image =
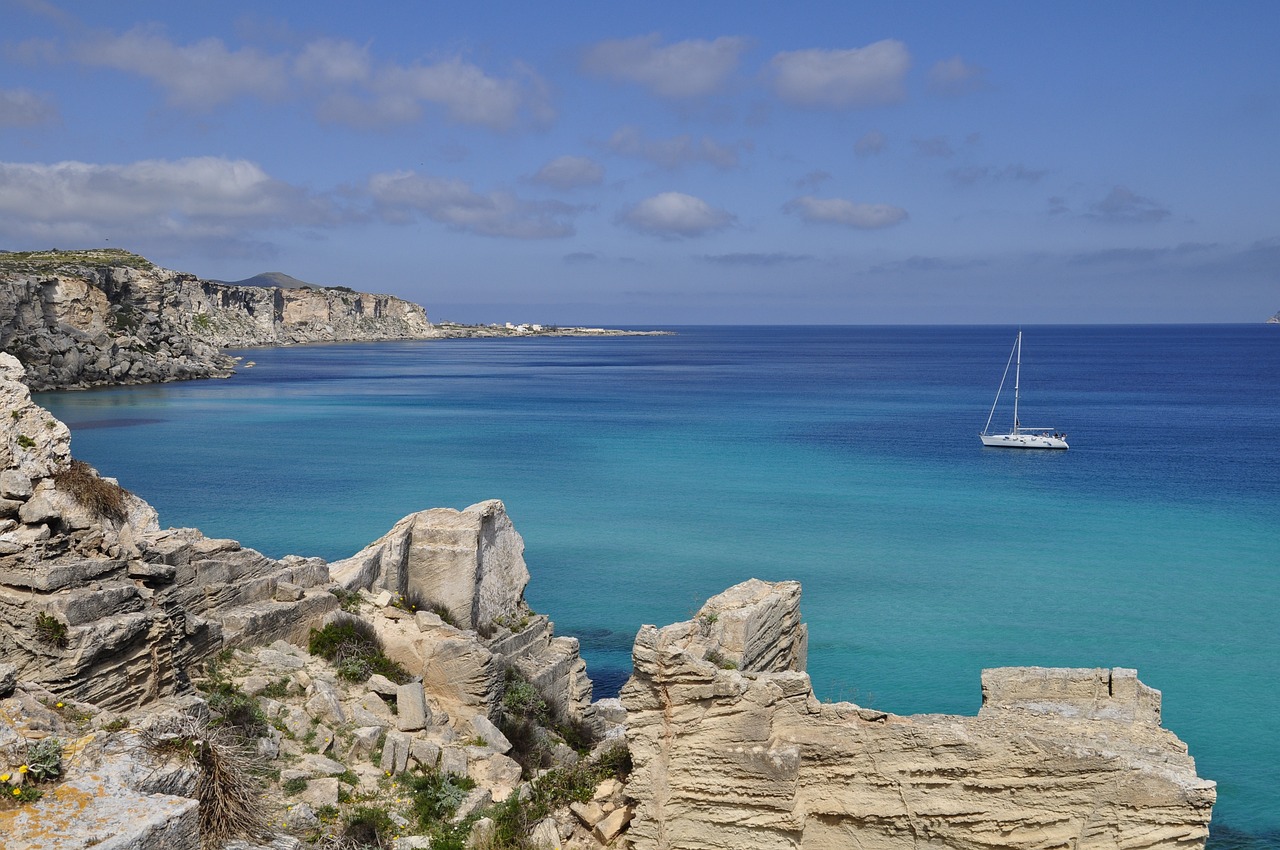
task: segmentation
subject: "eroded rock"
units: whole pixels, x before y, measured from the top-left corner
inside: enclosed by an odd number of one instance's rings
[[[1199,777],[1184,744],[1159,725],[1159,693],[1139,683],[1134,671],[1007,668],[984,673],[985,705],[977,717],[927,715],[900,717],[846,703],[820,704],[804,671],[798,585],[752,581],[712,599],[693,620],[659,629],[645,625],[635,640],[633,676],[622,691],[634,768],[626,794],[638,802],[627,836],[637,850],[652,848],[915,848],[1200,847],[1206,838],[1216,785]]]

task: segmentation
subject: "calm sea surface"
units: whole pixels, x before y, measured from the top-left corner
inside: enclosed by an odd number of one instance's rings
[[[1022,422],[1069,432],[1068,453],[983,449],[978,440],[1016,332],[1008,327],[682,328],[672,337],[482,340],[319,346],[240,352],[257,364],[228,380],[39,395],[37,400],[72,427],[74,452],[155,505],[165,526],[194,526],[268,553],[347,557],[414,510],[501,498],[526,542],[531,604],[580,640],[600,697],[615,692],[628,673],[630,644],[640,624],[685,620],[708,597],[746,578],[800,579],[811,636],[809,668],[818,694],[900,713],[978,711],[981,668],[1000,665],[1135,666],[1144,682],[1164,692],[1164,724],[1188,743],[1201,775],[1220,783],[1211,847],[1280,847],[1280,326],[1024,327]],[[1003,400],[995,422],[1006,429],[1013,416]]]

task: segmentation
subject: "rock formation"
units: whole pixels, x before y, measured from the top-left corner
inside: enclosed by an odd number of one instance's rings
[[[261,717],[252,733],[257,761],[276,762],[281,784],[307,790],[283,812],[274,793],[269,808],[299,834],[319,827],[314,810],[337,805],[341,794],[381,797],[403,809],[405,792],[390,786],[388,778],[411,768],[465,778],[477,786],[460,803],[458,819],[509,797],[527,778],[499,724],[512,721],[508,690],[520,687],[541,723],[589,728],[591,687],[575,639],[555,636],[551,621],[530,611],[522,596],[529,578],[520,537],[498,500],[457,511],[438,509],[409,516],[355,557],[330,566],[317,557],[270,559],[233,541],[207,538],[195,529],[160,529],[154,509],[71,456],[68,429],[32,401],[17,359],[0,355],[0,739],[0,790],[20,792],[28,749],[51,736],[60,740],[64,773],[35,800],[18,804],[0,798],[0,830],[5,846],[25,850],[95,846],[156,850],[201,847],[198,771],[189,759],[173,770],[140,744],[139,734],[172,714],[207,717],[211,709]],[[355,685],[334,665],[303,650],[315,630],[353,618],[370,628],[401,678],[395,683],[377,674]],[[607,791],[576,828],[568,812],[539,826],[554,835],[590,830],[612,837],[625,827],[620,786]],[[544,764],[574,765],[580,756],[547,727],[516,726]],[[299,847],[297,838],[276,836],[272,850]],[[227,848],[266,848],[243,841]]]
[[[804,665],[805,633],[799,622],[799,586],[793,582],[770,584],[752,580],[711,599],[693,620],[661,628],[642,626],[633,649],[634,674],[623,691],[634,771],[626,793],[638,803],[629,833],[633,848],[886,848],[1202,848],[1215,798],[1215,783],[1198,778],[1184,744],[1160,726],[1160,693],[1138,682],[1135,670],[1007,668],[983,672],[983,706],[977,717],[931,715],[897,716],[846,703],[824,704],[815,699]]]
[[[559,717],[580,720],[588,717],[592,689],[576,638],[554,636],[554,628],[548,617],[532,613],[523,598],[529,575],[523,556],[524,545],[500,501],[490,500],[461,510],[433,509],[406,516],[385,535],[351,558],[329,565],[334,579],[346,588],[379,590],[425,610],[417,612],[418,624],[436,621],[453,629],[412,629],[412,639],[388,639],[393,656],[412,669],[418,669],[442,691],[452,690],[458,703],[493,713],[506,669],[514,669],[541,692]],[[485,639],[480,644],[465,635],[476,631]],[[430,631],[437,639],[421,637]]]
[[[344,288],[278,288],[224,284],[157,267],[137,255],[115,250],[0,255],[0,346],[26,364],[28,385],[37,390],[113,384],[146,383],[230,375],[234,360],[219,349],[332,341],[414,339],[440,336],[422,307],[390,296],[365,294]]]
[[[225,644],[286,638],[305,641],[308,627],[339,606],[329,592],[329,572],[323,560],[291,556],[276,562],[231,540],[208,539],[194,529],[160,530],[154,508],[70,457],[67,427],[32,402],[17,359],[0,353],[0,555],[0,620],[9,626],[0,635],[0,663],[13,663],[19,677],[61,695],[115,709],[134,707],[183,687],[188,668]]]

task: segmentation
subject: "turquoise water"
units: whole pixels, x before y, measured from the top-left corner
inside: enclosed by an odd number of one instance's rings
[[[800,579],[810,636],[810,669],[818,695],[902,713],[977,711],[981,668],[1012,664],[1136,667],[1144,682],[1164,692],[1164,723],[1188,743],[1202,775],[1219,781],[1213,846],[1280,846],[1280,721],[1280,631],[1274,619],[1280,588],[1280,327],[1260,326],[1025,327],[1023,421],[1069,432],[1069,453],[983,449],[978,440],[1015,333],[1006,327],[683,328],[671,337],[487,340],[320,346],[241,352],[258,364],[229,380],[40,395],[38,400],[72,427],[74,452],[157,506],[163,525],[190,525],[278,556],[289,553],[345,558],[414,510],[502,498],[526,542],[532,606],[553,616],[560,632],[579,635],[599,696],[615,691],[628,672],[630,644],[639,625],[685,619],[709,596],[745,578]]]

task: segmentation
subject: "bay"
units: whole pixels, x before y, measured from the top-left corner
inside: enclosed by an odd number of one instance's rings
[[[1024,327],[1022,420],[1069,433],[1068,453],[983,449],[978,441],[1016,329],[1005,327],[697,327],[664,337],[492,339],[318,346],[237,352],[256,363],[228,380],[41,394],[37,400],[73,428],[73,452],[157,506],[163,525],[194,526],[268,553],[347,557],[414,510],[501,498],[526,541],[531,605],[553,617],[560,632],[579,636],[599,697],[616,691],[628,673],[631,641],[640,625],[688,618],[707,597],[745,578],[800,579],[811,638],[809,669],[820,699],[846,699],[897,713],[977,711],[981,668],[1015,664],[1136,667],[1143,681],[1164,692],[1164,724],[1187,742],[1202,775],[1220,783],[1211,847],[1280,846],[1275,789],[1280,783],[1280,631],[1274,619],[1280,588],[1275,530],[1280,527],[1280,327],[1261,325]]]

